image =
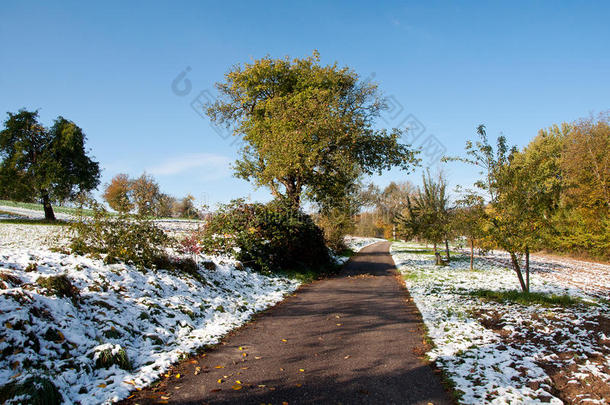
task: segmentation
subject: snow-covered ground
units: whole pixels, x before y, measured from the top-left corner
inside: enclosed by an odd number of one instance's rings
[[[223,335],[247,321],[252,314],[273,305],[298,287],[298,281],[281,277],[267,277],[239,267],[228,258],[202,257],[198,260],[214,261],[216,270],[200,269],[200,280],[169,271],[141,271],[124,264],[105,265],[100,259],[63,254],[50,249],[65,240],[65,227],[57,226],[0,224],[0,367],[0,387],[10,383],[18,384],[28,381],[31,376],[46,376],[59,390],[65,403],[85,404],[111,402],[126,397],[130,390],[149,384],[183,356],[205,345],[217,343]],[[64,275],[75,288],[73,297],[60,297],[39,284],[45,277]],[[130,366],[102,365],[103,356],[125,352]],[[28,402],[24,397],[16,397],[12,403]]]
[[[345,240],[346,246],[353,251],[356,252],[360,251],[363,248],[370,245],[378,242],[385,241],[385,239],[369,237],[347,236],[346,235]]]
[[[554,276],[549,266],[543,266],[547,271],[538,270],[540,263],[535,266],[531,281],[531,291],[562,295],[569,295],[581,302],[570,306],[524,305],[483,300],[469,293],[478,290],[506,291],[519,289],[519,285],[515,273],[496,261],[476,258],[474,271],[469,270],[469,257],[457,255],[448,267],[435,267],[433,256],[420,246],[395,242],[390,250],[398,268],[405,275],[406,285],[421,312],[434,346],[427,354],[453,381],[462,403],[471,404],[490,403],[572,403],[607,404],[610,399],[610,343],[609,292],[596,289],[595,294],[568,279]],[[598,284],[608,285],[608,274],[602,271],[597,273]],[[567,261],[561,265],[574,267],[577,261]],[[571,273],[574,280],[580,276],[574,268]]]

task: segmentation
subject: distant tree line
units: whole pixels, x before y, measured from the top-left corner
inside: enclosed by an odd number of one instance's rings
[[[114,176],[110,182],[105,187],[103,197],[111,209],[121,213],[129,213],[134,212],[141,216],[154,217],[168,217],[198,219],[201,214],[194,204],[195,198],[190,194],[180,199],[171,196],[161,192],[158,184],[152,176],[145,173],[138,178],[132,179],[126,174],[121,173]]]

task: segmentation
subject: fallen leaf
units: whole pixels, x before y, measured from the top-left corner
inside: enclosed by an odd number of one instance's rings
[[[177,373],[179,374],[176,374],[175,378],[178,379],[181,377],[181,374]]]
[[[216,369],[221,369],[225,367],[221,365],[220,365],[215,366]]]
[[[301,383],[297,383],[296,386],[298,387],[302,387],[302,384]]]
[[[347,355],[343,358],[346,359],[348,359],[352,356],[348,355]]]
[[[338,326],[339,326],[343,325],[340,323],[335,324]]]
[[[242,353],[242,356],[245,357],[247,356],[247,353]]]
[[[135,394],[128,396],[127,399],[131,399],[131,398],[135,397]]]
[[[198,366],[195,368],[194,375],[198,375],[200,373],[201,369],[202,368]]]
[[[282,405],[289,405],[289,403],[285,401],[284,402],[283,400]]]
[[[196,360],[191,360],[190,363],[193,364],[198,364],[198,361]]]
[[[217,382],[217,383],[221,383],[224,381],[222,379],[218,379]]]
[[[131,385],[134,385],[135,387],[135,382],[134,380],[131,380],[127,381],[123,381],[123,383]]]
[[[242,384],[240,380],[236,380],[235,383],[238,384]]]
[[[257,360],[263,358],[260,356],[255,356],[255,360],[256,358]]]
[[[164,373],[164,377],[169,378],[171,374],[169,372],[165,374]]]
[[[214,392],[218,392],[222,390],[220,389],[213,389],[209,391],[213,393]]]
[[[282,342],[287,342],[287,340],[285,339],[281,339]]]
[[[236,384],[232,386],[232,389],[235,390],[241,390],[243,388],[242,385]]]
[[[167,396],[161,396],[160,398],[163,400],[168,400],[171,398]]]
[[[245,350],[244,347],[240,346],[238,349],[241,351]]]
[[[261,384],[257,386],[260,388],[264,388],[267,386],[265,385]]]
[[[107,385],[104,383],[102,383],[97,386],[97,387],[101,388],[105,388]]]
[[[249,367],[241,367],[242,371],[243,370],[249,369]]]
[[[304,372],[305,370],[301,368],[300,370],[299,368],[299,372]]]

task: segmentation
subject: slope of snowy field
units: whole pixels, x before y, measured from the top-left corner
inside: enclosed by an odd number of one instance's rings
[[[385,239],[369,237],[347,236],[346,235],[345,240],[346,246],[353,251],[356,252],[360,251],[363,248],[370,245],[378,242],[385,241]]]
[[[474,271],[469,270],[469,256],[456,255],[448,267],[434,266],[434,256],[420,246],[395,242],[390,250],[398,269],[403,274],[411,296],[421,312],[434,346],[427,354],[452,380],[462,403],[469,404],[492,403],[568,403],[607,404],[610,399],[610,310],[608,289],[603,295],[599,290],[592,294],[570,282],[564,282],[559,278],[547,277],[546,273],[534,271],[531,280],[531,292],[569,296],[573,299],[563,304],[522,304],[484,299],[474,295],[482,290],[504,292],[520,288],[514,271],[497,263],[477,258]],[[598,278],[608,277],[604,272],[599,272]],[[578,277],[576,270],[572,276]],[[608,283],[607,279],[598,282]]]
[[[56,252],[49,249],[64,238],[65,227],[56,226],[0,224],[0,381],[0,386],[11,386],[16,396],[9,403],[23,403],[27,401],[19,385],[38,387],[51,382],[61,394],[63,403],[107,403],[126,397],[130,391],[150,383],[182,357],[206,345],[217,343],[223,335],[247,321],[252,314],[273,305],[298,287],[298,281],[281,277],[269,277],[247,270],[238,270],[238,264],[228,259],[200,256],[211,270],[200,267],[200,278],[196,280],[175,271],[141,271],[124,264],[105,265],[101,260]],[[32,377],[39,377],[34,384]]]

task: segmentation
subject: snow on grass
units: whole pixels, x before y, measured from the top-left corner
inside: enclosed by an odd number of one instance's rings
[[[385,241],[385,239],[369,237],[347,236],[346,235],[345,240],[346,246],[353,251],[356,252],[360,251],[363,248],[372,244],[379,242]]]
[[[126,397],[131,390],[151,383],[183,356],[203,346],[217,343],[223,335],[247,321],[253,314],[274,304],[298,287],[298,281],[282,277],[269,277],[247,270],[238,270],[234,261],[213,257],[202,258],[216,263],[216,270],[201,270],[199,280],[170,271],[140,271],[129,265],[121,264],[106,265],[99,259],[64,254],[49,250],[55,235],[63,232],[65,227],[0,224],[0,367],[0,387],[9,383],[19,384],[36,375],[49,377],[62,394],[64,402],[85,404],[111,402]]]
[[[474,271],[469,270],[469,257],[456,255],[448,267],[434,266],[434,255],[421,247],[411,244],[393,243],[391,252],[398,269],[404,276],[406,285],[421,313],[435,347],[426,354],[451,378],[461,402],[468,404],[491,403],[586,403],[606,404],[610,395],[610,329],[608,292],[605,300],[590,294],[571,283],[563,283],[558,279],[545,277],[545,273],[533,273],[531,281],[531,291],[545,294],[529,297],[533,302],[519,304],[509,299],[520,294],[508,293],[519,288],[516,273],[498,264],[477,258]],[[501,302],[480,296],[505,297],[508,301]],[[535,297],[547,297],[549,302],[535,301]],[[570,299],[556,297],[569,294]]]

